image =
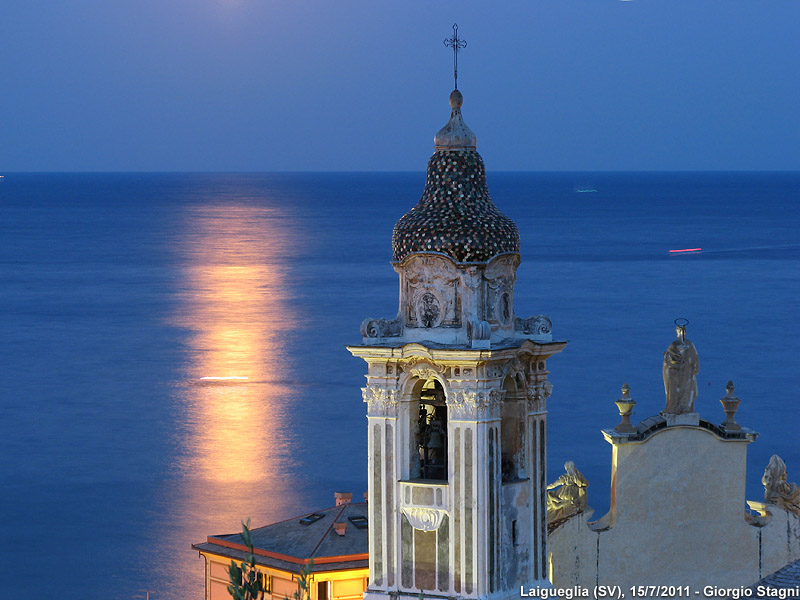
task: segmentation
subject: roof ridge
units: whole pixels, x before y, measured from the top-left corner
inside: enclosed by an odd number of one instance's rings
[[[333,528],[333,526],[349,504],[342,504],[341,508],[321,537],[319,541],[309,555],[309,558],[312,559],[319,548],[323,541],[327,536]]]

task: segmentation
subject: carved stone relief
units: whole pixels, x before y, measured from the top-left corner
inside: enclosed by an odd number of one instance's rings
[[[402,507],[401,511],[407,517],[410,524],[416,529],[424,531],[434,531],[438,529],[441,524],[444,517],[447,514],[445,510],[440,509],[417,507]]]
[[[515,272],[518,261],[511,257],[503,257],[492,262],[485,271],[486,288],[485,301],[485,318],[490,321],[499,323],[504,326],[510,325],[513,317],[513,289],[515,281]]]
[[[529,388],[527,391],[527,398],[528,410],[530,413],[541,412],[545,406],[545,402],[543,397],[538,394],[536,390]]]
[[[368,416],[387,416],[392,417],[397,415],[397,410],[399,395],[397,390],[383,388],[375,386],[368,386],[362,389],[362,394],[363,400],[367,405],[367,410]]]
[[[516,279],[516,269],[520,263],[520,259],[518,255],[509,255],[496,258],[487,265],[484,276],[488,281],[496,280],[502,278],[506,280],[508,284],[513,287]]]
[[[408,370],[413,376],[419,379],[424,380],[435,379],[440,373],[436,370],[431,367],[422,365],[420,366],[414,367]]]
[[[463,292],[462,304],[461,309],[467,323],[468,331],[468,335],[470,339],[483,339],[483,333],[481,329],[482,316],[483,312],[481,308],[480,292],[483,279],[483,269],[474,266],[470,266],[460,270],[460,286]],[[488,339],[490,332],[487,321],[487,331],[484,337]]]
[[[455,265],[442,257],[434,256],[417,256],[404,265],[402,273],[405,287],[404,299],[406,305],[403,310],[406,320],[406,326],[427,328],[442,327],[457,327],[461,325],[461,301],[459,287],[459,272]]]
[[[413,310],[414,320],[418,326],[425,328],[439,327],[444,317],[444,302],[439,292],[435,290],[424,288],[417,291],[412,299],[410,308]]]
[[[515,378],[515,380],[523,382],[526,380],[526,370],[527,366],[525,362],[518,357],[513,360],[509,369],[509,374]],[[517,387],[521,390],[524,384],[520,383]]]
[[[452,398],[447,401],[449,419],[462,420],[474,420],[486,418],[499,418],[502,402],[505,392],[499,388],[494,390],[476,392],[469,390],[459,390],[452,394]]]
[[[423,380],[438,378],[444,378],[444,370],[428,361],[428,359],[420,357],[412,357],[404,366],[404,370],[413,376]]]
[[[554,386],[548,380],[536,381],[532,386],[529,386],[527,391],[528,405],[528,410],[531,412],[538,412],[544,410],[546,403],[546,399],[550,397]]]
[[[486,366],[486,373],[487,377],[492,378],[499,378],[503,375],[504,369],[502,365],[498,364],[491,364]]]
[[[549,317],[545,315],[538,315],[524,319],[517,317],[515,323],[515,329],[520,332],[531,337],[532,340],[542,342],[552,341],[552,323]]]
[[[476,266],[471,266],[461,270],[461,282],[464,287],[471,290],[476,290],[479,286],[482,280],[481,271]]]
[[[361,336],[368,339],[374,338],[395,337],[402,335],[402,324],[399,318],[390,321],[386,319],[377,319],[369,318],[362,322],[361,327]]]

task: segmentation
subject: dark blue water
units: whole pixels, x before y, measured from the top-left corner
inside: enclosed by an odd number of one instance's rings
[[[0,438],[0,598],[135,598],[150,590],[152,599],[202,598],[203,562],[189,547],[209,535],[235,531],[240,518],[251,516],[257,525],[332,504],[333,491],[365,491],[365,411],[360,397],[364,368],[343,346],[359,342],[358,327],[365,317],[393,317],[397,310],[397,278],[389,263],[392,224],[421,196],[424,173],[402,174],[203,175],[199,174],[6,175],[0,182],[0,367],[3,373]],[[737,420],[762,434],[748,452],[748,498],[761,498],[760,475],[773,452],[785,458],[791,479],[800,480],[800,447],[796,444],[800,301],[800,174],[523,174],[499,173],[488,179],[495,201],[519,226],[523,244],[515,304],[521,317],[545,312],[553,319],[555,336],[571,342],[563,354],[548,362],[554,387],[549,416],[549,480],[557,477],[565,460],[573,459],[590,481],[590,503],[602,514],[607,507],[611,451],[599,431],[619,422],[614,402],[623,383],[630,383],[639,419],[663,409],[662,353],[673,337],[673,319],[685,316],[701,359],[699,412],[717,423],[724,418],[718,401],[731,378],[742,401]],[[670,256],[669,249],[703,247],[701,254]]]

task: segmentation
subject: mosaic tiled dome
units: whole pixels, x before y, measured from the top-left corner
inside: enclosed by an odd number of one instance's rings
[[[519,234],[516,225],[495,206],[490,197],[486,182],[484,162],[475,149],[475,136],[463,123],[460,112],[461,94],[456,91],[451,96],[452,112],[450,122],[435,137],[436,150],[428,164],[426,185],[419,203],[401,218],[395,226],[392,240],[394,261],[401,261],[411,253],[440,252],[448,255],[458,262],[486,262],[500,253],[519,252]]]

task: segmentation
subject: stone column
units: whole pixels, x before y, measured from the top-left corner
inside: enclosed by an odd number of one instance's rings
[[[528,383],[528,419],[530,451],[527,458],[531,475],[532,507],[533,511],[532,528],[532,576],[534,581],[547,580],[548,574],[546,489],[547,483],[546,467],[547,463],[546,447],[547,419],[546,400],[551,394],[552,386],[547,379],[548,373],[544,360],[534,357],[532,361]]]
[[[362,389],[364,401],[367,405],[368,423],[368,474],[369,522],[370,588],[385,591],[395,586],[395,578],[396,568],[394,523],[382,516],[391,514],[395,505],[395,485],[398,478],[397,470],[396,447],[398,400],[398,390],[374,385],[370,385]]]
[[[453,391],[453,397],[448,403],[452,439],[454,440],[451,462],[453,533],[453,592],[465,596],[484,596],[499,589],[500,555],[500,494],[501,478],[500,409],[503,393],[500,389],[482,390],[461,389]]]

